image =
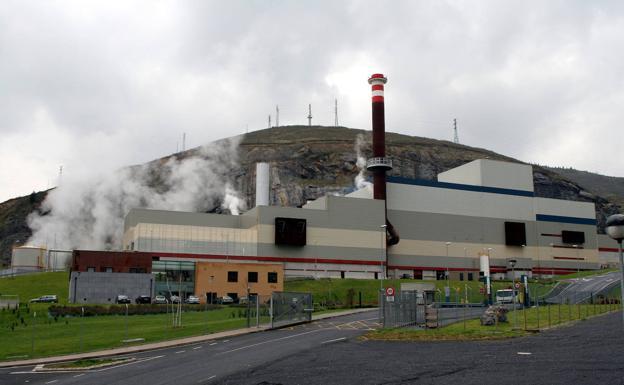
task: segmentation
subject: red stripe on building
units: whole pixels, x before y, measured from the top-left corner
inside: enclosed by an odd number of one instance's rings
[[[584,247],[577,247],[562,245],[555,245],[551,246],[554,248],[558,248],[575,249],[584,249]]]
[[[221,259],[237,261],[252,261],[275,262],[313,263],[345,264],[358,265],[365,265],[376,266],[385,265],[385,262],[381,261],[352,260],[338,259],[314,258],[272,257],[274,256],[250,256],[216,255],[190,254],[167,253],[157,252],[143,252],[154,256],[168,258],[208,259]]]
[[[451,271],[479,271],[479,269],[473,268],[456,268],[436,267],[432,267],[416,266],[394,265],[388,265],[388,269],[412,270],[422,270]]]
[[[604,252],[617,252],[620,251],[616,248],[600,248],[597,250]]]
[[[372,86],[372,90],[375,91],[375,90],[379,90],[383,91],[384,89],[384,85],[382,84],[373,84]]]
[[[372,96],[372,100],[373,104],[375,102],[384,102],[384,97],[382,96]]]
[[[562,238],[561,237],[563,236],[560,234],[554,234],[542,233],[541,236],[556,237]]]

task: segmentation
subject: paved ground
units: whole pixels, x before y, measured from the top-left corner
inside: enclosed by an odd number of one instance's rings
[[[376,310],[369,312],[335,318],[289,328],[235,337],[231,339],[202,343],[135,354],[137,360],[122,366],[88,372],[44,374],[32,372],[32,367],[0,369],[0,384],[136,384],[222,384],[325,384],[483,384],[624,384],[624,335],[620,313],[598,317],[529,337],[502,341],[464,342],[391,342],[361,341],[357,338],[367,330],[378,327]]]
[[[563,290],[548,298],[546,302],[553,303],[568,303],[575,304],[589,301],[591,297],[608,291],[615,287],[619,286],[621,276],[621,272],[612,272],[604,274],[580,278],[569,279],[562,282],[570,284],[563,286]]]
[[[624,335],[620,314],[610,314],[577,323],[573,326],[557,328],[534,336],[502,341],[462,342],[383,342],[351,340],[311,349],[262,367],[257,367],[217,381],[216,384],[359,384],[528,384],[616,384],[624,384]]]

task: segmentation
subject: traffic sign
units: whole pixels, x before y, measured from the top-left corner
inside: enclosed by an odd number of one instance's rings
[[[484,287],[480,287],[479,290],[480,294],[485,294],[485,289]]]
[[[386,296],[394,296],[395,291],[393,287],[390,287],[386,288]]]
[[[520,287],[520,283],[515,283],[515,285],[514,285],[516,289],[519,289]]]

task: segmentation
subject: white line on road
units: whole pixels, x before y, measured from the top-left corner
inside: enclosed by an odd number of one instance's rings
[[[180,351],[178,351],[173,354],[178,354],[183,353],[186,351],[184,350]]]
[[[146,358],[147,359],[138,360],[123,364],[112,366],[106,367],[95,371],[99,372],[117,368],[130,365],[141,363],[149,361],[160,358],[165,357],[165,355],[159,355],[161,356],[157,356]]]
[[[216,376],[217,375],[212,375],[214,376],[211,376],[207,378],[203,379],[199,381],[198,382],[198,383],[202,383],[210,380],[215,378]]]
[[[221,342],[225,343],[230,341],[228,338],[227,340],[224,340]]]
[[[318,329],[316,330],[310,331],[302,333],[292,335],[270,340],[265,341],[254,344],[241,347],[227,351],[219,353],[218,352],[219,355],[224,354],[230,353],[241,350],[261,345],[269,343],[278,341],[292,338],[304,335],[321,331],[327,330],[329,329]]]
[[[45,384],[51,384],[59,381],[57,380],[53,380],[51,381],[45,382]]]
[[[209,344],[209,346],[213,346],[219,344],[216,342]]]
[[[529,352],[517,352],[518,355],[530,355],[533,353]]]
[[[196,346],[198,347],[194,347],[193,350],[201,349],[203,347],[201,346]]]
[[[335,342],[346,341],[347,339],[346,337],[342,337],[340,338],[334,339],[322,342],[321,343],[321,344],[325,344]]]
[[[80,374],[73,376],[75,378],[79,377],[84,376],[84,373],[83,373],[81,374]]]

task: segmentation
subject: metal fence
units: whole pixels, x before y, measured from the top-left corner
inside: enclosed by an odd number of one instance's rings
[[[384,328],[407,327],[435,328],[462,321],[477,318],[482,314],[485,308],[483,304],[479,303],[439,303],[433,301],[429,302],[426,295],[421,292],[415,291],[402,291],[393,296],[388,296],[385,292],[380,294],[381,298],[380,316]]]
[[[313,307],[313,299],[311,293],[281,292],[274,292],[271,297],[270,306],[271,323],[270,328],[281,327],[290,324],[294,324],[304,322],[311,322]]]

